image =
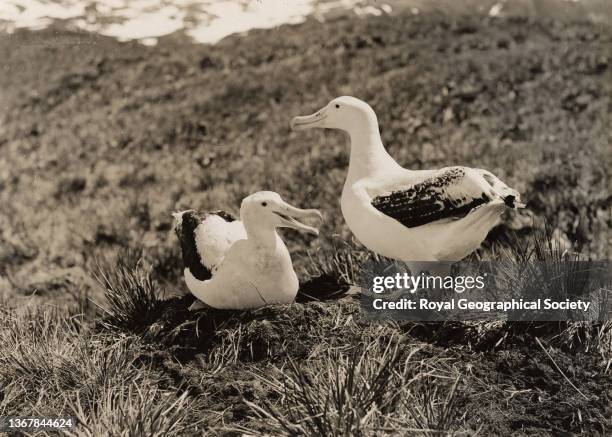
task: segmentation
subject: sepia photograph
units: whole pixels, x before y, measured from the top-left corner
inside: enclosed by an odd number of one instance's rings
[[[611,0],[0,0],[0,435],[133,436],[606,436],[612,432],[612,6]]]

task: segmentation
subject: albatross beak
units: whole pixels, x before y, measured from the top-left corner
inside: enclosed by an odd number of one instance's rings
[[[298,131],[313,128],[322,128],[326,127],[324,122],[327,117],[325,109],[322,109],[311,115],[303,116],[298,116],[293,118],[290,123],[291,130]]]
[[[319,232],[318,229],[299,222],[296,218],[304,218],[317,219],[322,222],[323,218],[321,213],[315,209],[299,209],[286,203],[272,212],[279,216],[284,227],[288,227],[318,236]]]

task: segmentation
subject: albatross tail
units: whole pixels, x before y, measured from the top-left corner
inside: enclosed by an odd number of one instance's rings
[[[456,261],[462,259],[480,247],[490,230],[499,223],[502,213],[509,206],[501,199],[497,199],[471,211],[467,216],[460,220],[453,223],[448,229],[446,234],[449,241],[453,241],[453,244],[449,244],[446,249],[443,249],[436,254],[436,259],[441,260]]]
[[[525,208],[526,205],[520,201],[520,196],[518,192],[514,190],[510,189],[508,193],[503,193],[501,197],[507,207],[514,209],[518,209]]]

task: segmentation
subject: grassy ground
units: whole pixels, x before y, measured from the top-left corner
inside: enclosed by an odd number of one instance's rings
[[[459,323],[371,322],[363,318],[357,298],[350,296],[324,301],[309,301],[302,296],[297,303],[242,312],[213,310],[194,313],[187,311],[194,298],[190,296],[159,300],[160,287],[133,257],[121,257],[118,265],[101,268],[108,301],[99,318],[92,323],[77,309],[61,310],[38,306],[15,309],[5,304],[0,315],[0,385],[3,389],[0,404],[1,414],[72,415],[77,419],[76,435],[235,435],[246,432],[250,435],[469,435],[537,435],[566,432],[605,435],[610,425],[610,366],[612,362],[612,326],[608,323]],[[321,256],[310,265],[313,272],[332,274],[337,282],[313,280],[302,288],[337,291],[345,264]],[[353,265],[361,262],[354,252],[345,252]]]
[[[611,427],[610,335],[605,325],[437,324],[368,324],[354,299],[302,303],[245,313],[188,314],[189,296],[161,302],[157,295],[182,294],[180,255],[171,227],[171,211],[188,207],[236,210],[242,197],[259,189],[274,189],[296,206],[321,208],[327,215],[321,238],[312,241],[292,232],[284,233],[303,281],[321,269],[331,274],[331,282],[354,277],[361,251],[340,241],[351,240],[337,204],[349,157],[341,136],[329,132],[289,133],[290,116],[311,112],[339,94],[351,94],[369,101],[379,114],[383,138],[391,154],[406,167],[423,168],[459,164],[488,168],[522,193],[533,216],[511,216],[477,256],[488,259],[496,245],[506,246],[511,229],[522,239],[531,238],[532,222],[548,221],[558,239],[591,259],[611,258],[610,155],[612,96],[611,31],[593,25],[535,20],[403,15],[362,20],[340,18],[323,26],[316,21],[227,39],[213,47],[193,45],[174,35],[153,48],[64,30],[17,33],[0,38],[0,108],[0,289],[5,300],[0,315],[0,415],[70,413],[79,418],[84,436],[129,429],[131,434],[236,433],[242,428],[266,434],[370,435],[395,429],[518,434],[561,432],[605,433]],[[132,255],[117,267],[116,255],[128,249]],[[101,270],[107,276],[102,288],[91,276]],[[88,299],[101,303],[110,313],[97,309]]]

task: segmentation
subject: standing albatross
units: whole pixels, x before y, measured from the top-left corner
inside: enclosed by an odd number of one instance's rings
[[[347,225],[360,242],[378,254],[403,261],[459,261],[478,248],[492,227],[497,224],[504,209],[522,207],[519,194],[486,170],[457,166],[431,170],[410,170],[402,168],[386,151],[381,141],[376,114],[368,104],[354,97],[344,96],[333,100],[326,106],[312,115],[292,118],[290,126],[294,131],[315,128],[339,129],[349,135],[351,148],[348,173],[341,196],[341,209]]]
[[[322,218],[321,213],[314,209],[299,209],[288,204],[275,192],[261,191],[246,197],[242,202],[240,210],[240,221],[223,212],[208,214],[201,218],[193,209],[175,214],[175,231],[180,242],[185,267],[184,272],[185,281],[191,293],[199,299],[189,308],[193,310],[208,306],[219,309],[245,309],[261,307],[270,304],[290,303],[295,299],[299,285],[288,250],[276,231],[277,227],[288,227],[318,235],[317,229],[297,221],[296,218]]]

